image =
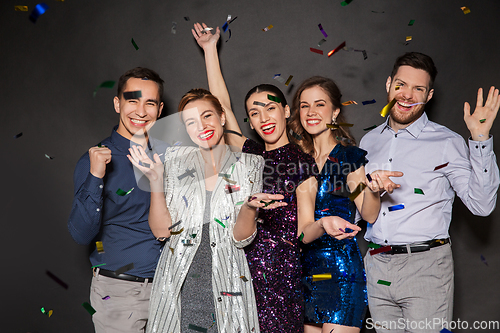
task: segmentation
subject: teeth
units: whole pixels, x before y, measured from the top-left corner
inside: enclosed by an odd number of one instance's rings
[[[262,127],[262,130],[265,131],[269,130],[275,127],[275,125],[273,124],[269,125],[268,125],[264,127]]]
[[[204,139],[210,136],[213,132],[214,131],[209,131],[209,132],[202,134],[201,134],[198,136],[202,139]]]
[[[410,107],[413,105],[410,103],[398,101],[398,104],[404,107]]]
[[[307,123],[310,124],[316,124],[320,122],[319,120],[308,120]]]
[[[139,120],[131,119],[132,122],[138,124],[142,124],[146,122],[145,120]]]

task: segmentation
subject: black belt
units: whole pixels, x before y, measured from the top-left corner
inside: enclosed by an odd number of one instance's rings
[[[374,249],[368,252],[372,255],[380,253],[385,253],[393,255],[396,254],[401,254],[408,253],[407,245],[392,245],[384,246],[380,245],[370,242],[368,246]],[[449,238],[445,239],[436,239],[419,243],[417,244],[413,244],[409,245],[410,252],[413,253],[428,251],[432,248],[440,246],[446,244],[450,243],[450,239]]]
[[[113,271],[103,269],[99,269],[99,274],[107,277],[119,279],[128,281],[141,282],[145,282],[146,278],[149,282],[153,282],[153,278],[147,278],[138,277],[122,273],[121,274],[117,274]],[[95,273],[95,269],[94,267],[94,271]]]

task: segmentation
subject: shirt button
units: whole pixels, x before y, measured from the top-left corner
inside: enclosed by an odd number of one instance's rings
[[[482,148],[483,149],[487,146],[483,145]]]
[[[395,134],[395,138],[397,138],[397,134]]]
[[[100,208],[97,208],[96,211],[99,212],[100,210]]]
[[[485,169],[484,172],[487,172],[487,169]]]
[[[383,242],[388,243],[388,241],[386,240]]]
[[[477,149],[480,147],[477,145],[474,147]]]
[[[100,187],[102,190],[103,186],[104,185],[99,185],[99,189]]]
[[[222,298],[220,297],[218,297],[218,301],[221,302],[222,302]]]
[[[215,241],[214,243],[213,241],[211,244],[212,247],[215,247],[216,245]]]
[[[392,162],[392,158],[389,158],[389,162]]]
[[[381,214],[384,216],[387,214],[384,212]]]

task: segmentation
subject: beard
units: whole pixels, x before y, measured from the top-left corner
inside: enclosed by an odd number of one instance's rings
[[[413,106],[410,111],[399,111],[397,101],[390,111],[390,116],[393,121],[398,124],[406,126],[412,123],[418,119],[423,114],[424,110],[425,104],[421,104]],[[409,103],[415,103],[414,101]]]

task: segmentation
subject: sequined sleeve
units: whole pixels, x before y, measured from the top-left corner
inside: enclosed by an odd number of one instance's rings
[[[361,167],[367,165],[368,161],[366,158],[367,153],[366,151],[355,146],[348,146],[344,148],[344,155],[345,153],[344,159],[345,163],[343,165],[344,168],[349,168],[349,170],[345,170],[345,175],[355,171]]]
[[[251,139],[247,138],[242,148],[242,152],[261,156],[264,154],[265,148],[264,146]]]

